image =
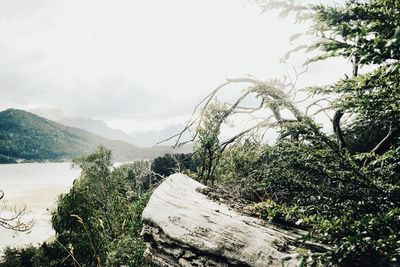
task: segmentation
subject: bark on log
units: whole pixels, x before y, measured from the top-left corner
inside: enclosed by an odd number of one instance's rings
[[[240,214],[224,204],[215,202],[200,192],[205,186],[182,174],[174,174],[169,177],[155,190],[142,214],[143,228],[142,233],[146,243],[145,257],[155,266],[297,266],[295,239],[300,235],[268,224],[258,219]],[[324,248],[317,245],[314,247],[319,250]]]

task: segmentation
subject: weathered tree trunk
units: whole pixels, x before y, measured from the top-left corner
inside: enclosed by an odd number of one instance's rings
[[[143,234],[147,247],[145,254],[146,258],[156,266],[297,266],[296,254],[295,240],[299,235],[267,224],[258,219],[240,214],[226,205],[212,201],[205,195],[198,191],[205,188],[205,186],[182,174],[174,174],[165,180],[153,193],[142,215],[143,225]]]

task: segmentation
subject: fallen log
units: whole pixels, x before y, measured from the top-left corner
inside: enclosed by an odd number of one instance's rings
[[[199,191],[207,187],[182,174],[174,174],[167,178],[153,193],[142,215],[143,227],[142,234],[146,243],[145,256],[154,266],[296,266],[299,260],[296,239],[301,236],[297,232],[288,231],[266,223],[262,220],[241,214],[224,204],[215,202]],[[321,251],[325,249],[322,245],[311,245],[312,249]]]

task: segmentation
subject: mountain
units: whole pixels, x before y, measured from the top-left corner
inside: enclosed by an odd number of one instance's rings
[[[100,120],[91,119],[75,118],[69,118],[65,117],[56,121],[66,126],[80,128],[90,132],[101,136],[105,138],[116,140],[121,140],[135,144],[130,140],[130,136],[121,130],[114,129],[109,127],[106,123]]]
[[[104,121],[100,120],[93,119],[73,118],[64,117],[55,121],[67,126],[79,128],[83,129],[90,132],[101,136],[105,138],[116,140],[122,140],[130,143],[139,147],[151,147],[155,145],[159,142],[168,138],[178,133],[183,129],[183,125],[172,125],[164,128],[160,130],[140,131],[135,131],[128,134],[121,130],[110,128]],[[175,140],[170,140],[172,141],[163,142],[162,145],[165,146],[171,146],[175,144]],[[187,133],[182,137],[186,140],[189,138]]]
[[[114,129],[108,126],[105,122],[101,120],[82,118],[76,118],[66,117],[62,111],[62,110],[55,108],[34,108],[27,111],[50,120],[55,121],[66,126],[80,128],[108,139],[121,140],[128,142],[139,147],[148,147],[153,146],[159,142],[168,138],[178,133],[183,129],[183,125],[171,125],[159,130],[141,131],[135,131],[128,134],[120,130]],[[163,143],[164,146],[170,146],[175,144],[174,139]],[[189,133],[185,133],[182,138],[182,140],[186,140],[190,139]],[[190,151],[186,149],[185,151]]]
[[[26,110],[29,112],[34,114],[52,121],[56,121],[56,122],[64,118],[65,116],[62,110],[57,108],[38,107],[34,108],[33,108]]]
[[[170,147],[176,143],[172,140],[159,145],[155,146],[158,142],[171,136],[179,132],[184,127],[177,125],[167,127],[161,130],[145,131],[139,131],[130,133],[129,135],[121,130],[111,128],[102,120],[64,117],[56,122],[66,126],[80,128],[108,139],[124,141],[144,149],[144,153],[146,157],[153,158],[160,154],[171,153],[189,153],[193,151],[192,144],[185,145],[175,151]],[[186,134],[183,138],[188,138]]]
[[[173,151],[169,148],[159,147],[143,149],[123,141],[114,140],[110,140],[81,129],[65,126],[56,122],[46,119],[26,111],[14,109],[9,109],[0,113],[0,162],[7,163],[21,160],[26,161],[38,161],[47,160],[51,161],[66,160],[88,153],[100,145],[107,147],[113,151],[113,156],[115,161],[131,161],[139,159],[150,159],[165,153],[178,152],[180,151]]]
[[[123,131],[111,128],[104,122],[100,120],[84,118],[73,118],[65,116],[62,110],[57,108],[52,108],[40,107],[27,110],[27,111],[37,115],[44,118],[57,122],[66,126],[82,129],[103,137],[109,139],[117,140],[121,140],[132,143],[130,139],[132,138]]]
[[[153,146],[159,142],[177,134],[181,132],[184,127],[183,125],[172,125],[167,127],[160,130],[142,131],[137,131],[129,133],[131,143],[143,146]],[[173,139],[162,143],[164,145],[174,145],[176,140],[177,139]],[[187,132],[182,135],[182,140],[186,140],[190,139],[190,134]]]

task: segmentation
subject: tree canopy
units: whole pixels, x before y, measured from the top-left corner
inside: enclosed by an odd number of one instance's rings
[[[306,49],[320,51],[305,64],[332,57],[345,57],[353,63],[353,72],[330,86],[305,88],[311,101],[306,105],[296,103],[296,80],[300,78],[261,81],[253,77],[230,79],[213,91],[199,104],[187,126],[195,125],[197,129],[197,152],[203,163],[197,177],[207,183],[226,187],[254,203],[253,212],[266,219],[308,229],[309,233],[304,240],[315,239],[334,246],[334,250],[328,255],[305,255],[303,263],[316,264],[321,263],[363,266],[400,265],[400,208],[400,61],[400,2],[387,0],[348,1],[343,5],[302,5],[300,1],[266,1],[257,1],[265,9],[272,8],[281,10],[283,16],[294,14],[298,21],[312,19],[312,27],[308,33],[314,36],[315,43],[307,45]],[[222,141],[221,130],[225,124],[231,125],[238,114],[251,115],[254,123]],[[220,102],[216,94],[233,83],[246,85],[241,94],[232,103]],[[323,130],[322,125],[314,115],[321,112],[330,112],[334,115],[332,119],[332,132]],[[263,137],[271,128],[278,132],[278,137],[272,145],[266,144]],[[247,98],[253,98],[253,106],[246,105]]]

